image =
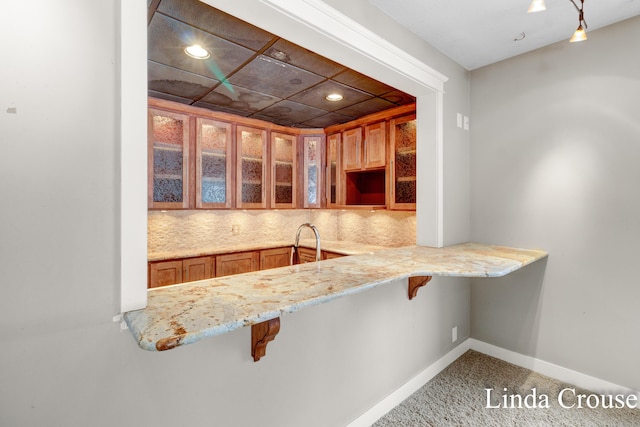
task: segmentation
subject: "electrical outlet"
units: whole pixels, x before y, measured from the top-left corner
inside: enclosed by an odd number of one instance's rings
[[[452,342],[456,342],[457,340],[457,326],[456,326],[452,328]]]
[[[231,232],[232,230],[232,235],[239,235],[240,233],[240,226],[237,224],[233,224],[232,227]]]
[[[457,126],[458,128],[462,128],[462,115],[461,113],[457,113]]]
[[[465,116],[464,116],[464,126],[463,124],[464,130],[469,130],[469,117]]]

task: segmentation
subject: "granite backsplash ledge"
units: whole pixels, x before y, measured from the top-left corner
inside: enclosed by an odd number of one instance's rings
[[[180,251],[202,247],[221,246],[230,246],[248,243],[268,243],[274,241],[294,241],[296,232],[300,224],[310,222],[318,227],[322,239],[391,247],[414,245],[416,241],[416,212],[393,211],[333,210],[198,210],[148,211],[148,253]],[[313,234],[307,228],[300,237],[304,238],[312,238]]]

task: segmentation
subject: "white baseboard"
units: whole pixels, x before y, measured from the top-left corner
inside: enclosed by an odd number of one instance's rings
[[[613,393],[613,392],[627,395],[632,394],[638,395],[640,400],[640,392],[588,375],[548,362],[529,356],[518,353],[471,338],[468,338],[469,348],[474,350],[536,372],[547,376],[585,389],[594,392]]]
[[[538,359],[501,348],[472,338],[468,338],[435,362],[359,417],[346,426],[349,427],[369,427],[392,409],[414,393],[450,364],[470,349],[489,355],[513,364],[579,387],[595,392],[619,393],[627,395],[635,393],[640,401],[640,392],[625,387]]]
[[[359,417],[350,423],[347,427],[369,427],[379,419],[423,386],[440,372],[470,349],[469,344],[469,340],[467,339],[410,380],[385,398]]]

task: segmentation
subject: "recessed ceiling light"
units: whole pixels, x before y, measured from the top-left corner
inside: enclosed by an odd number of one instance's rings
[[[210,57],[210,52],[204,48],[199,45],[195,44],[196,45],[192,45],[185,48],[184,51],[188,56],[198,59],[206,59]]]
[[[332,94],[328,94],[325,98],[326,100],[334,102],[339,101],[343,99],[343,97],[341,94],[335,93],[330,93]]]

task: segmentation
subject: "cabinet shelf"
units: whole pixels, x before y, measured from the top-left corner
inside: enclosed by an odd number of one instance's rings
[[[182,153],[184,147],[174,144],[159,142],[153,142],[153,148],[154,150],[165,151],[177,152]]]
[[[155,174],[153,175],[154,179],[177,180],[182,180],[183,178],[183,176],[178,174]]]

